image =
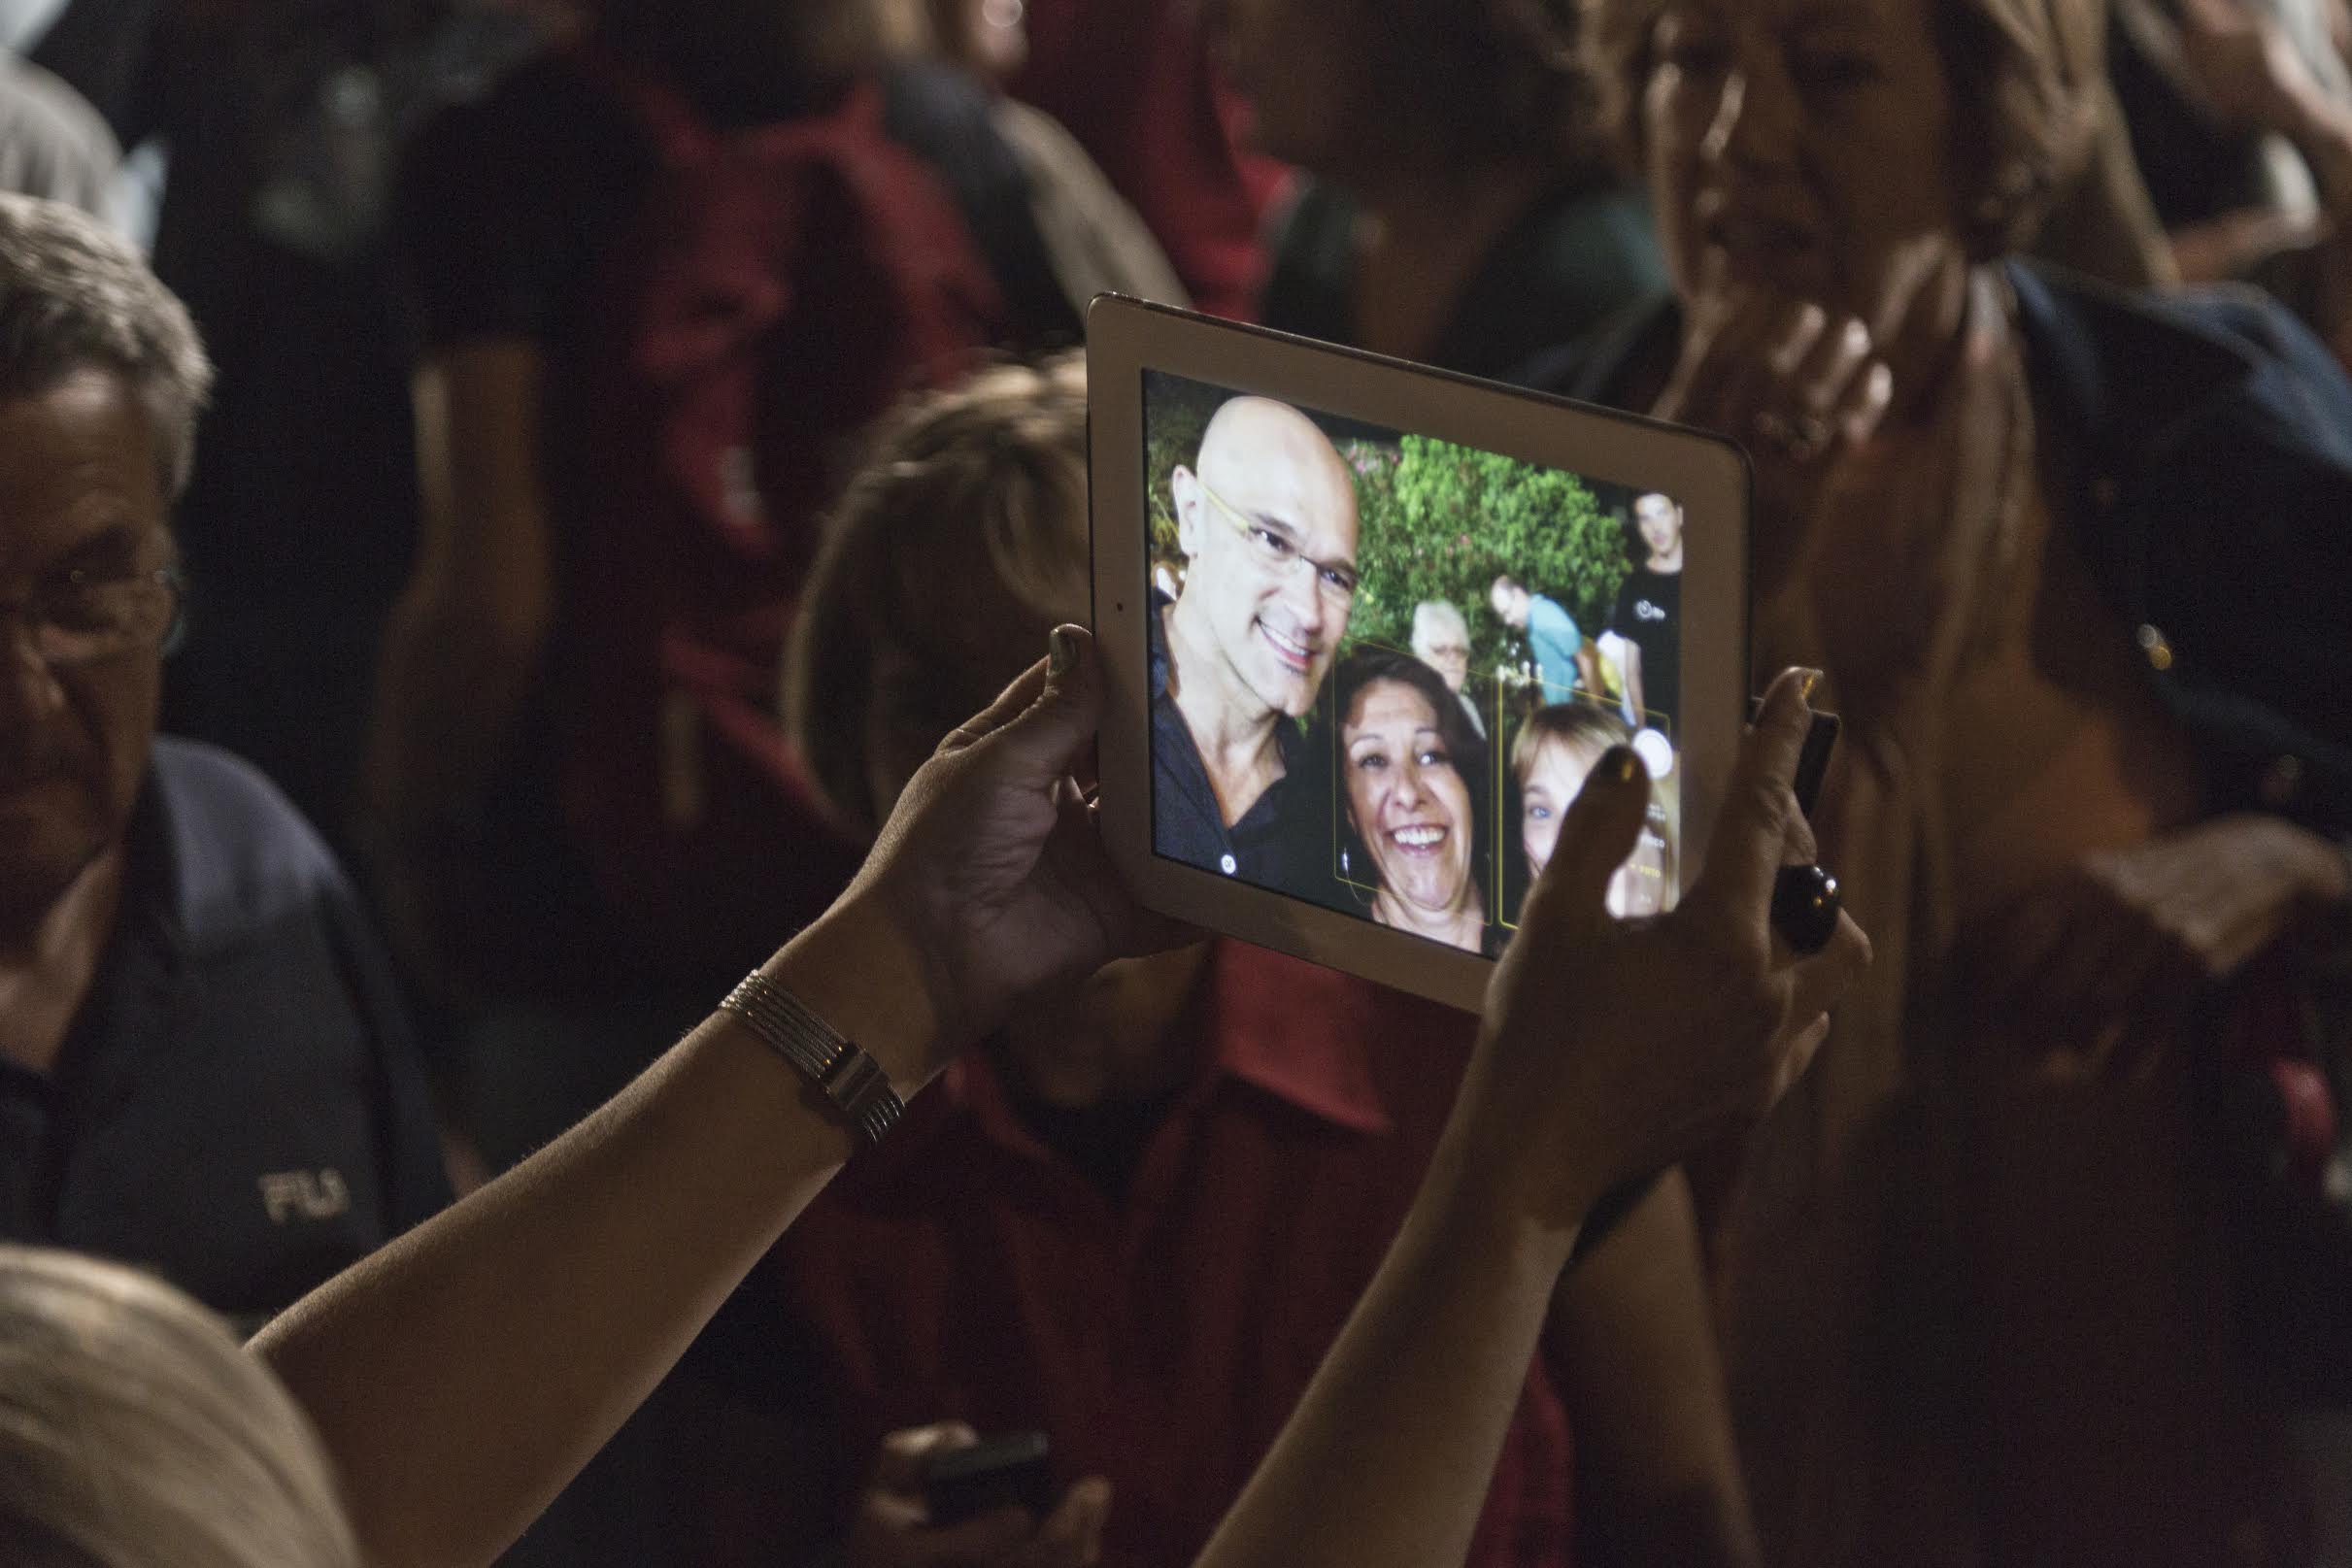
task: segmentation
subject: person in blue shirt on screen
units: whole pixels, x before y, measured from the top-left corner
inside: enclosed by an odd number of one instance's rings
[[[1566,699],[1579,685],[1597,691],[1596,672],[1592,666],[1594,655],[1572,616],[1555,600],[1533,592],[1507,573],[1495,579],[1489,598],[1495,615],[1507,625],[1526,634],[1534,664],[1534,674],[1548,703]]]

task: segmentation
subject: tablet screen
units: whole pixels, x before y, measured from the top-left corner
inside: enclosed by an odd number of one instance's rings
[[[1615,913],[1644,915],[1671,906],[1679,875],[1682,507],[1671,497],[1148,369],[1142,391],[1153,849],[1158,855],[1464,950],[1495,953],[1507,940],[1531,879],[1551,856],[1561,818],[1594,763],[1611,745],[1631,744],[1654,778],[1649,824],[1608,893]]]

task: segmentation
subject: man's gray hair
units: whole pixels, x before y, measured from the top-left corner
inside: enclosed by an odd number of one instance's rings
[[[1417,651],[1425,647],[1433,646],[1440,635],[1450,631],[1458,642],[1466,645],[1470,639],[1466,618],[1459,608],[1447,601],[1424,601],[1416,606],[1411,635],[1412,644]]]
[[[0,397],[41,396],[80,370],[100,369],[119,375],[147,407],[156,437],[161,475],[167,494],[178,497],[193,470],[195,422],[211,388],[212,367],[185,306],[155,276],[135,249],[97,219],[60,203],[0,192]]]

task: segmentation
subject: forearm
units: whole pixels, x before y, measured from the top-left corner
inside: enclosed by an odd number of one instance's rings
[[[1379,1271],[1271,1451],[1198,1560],[1195,1568],[1431,1568],[1462,1560],[1488,1493],[1492,1474],[1538,1341],[1550,1296],[1575,1237],[1507,1224],[1452,1154],[1442,1150],[1419,1200]]]
[[[723,1014],[684,1040],[614,1101],[523,1165],[312,1293],[261,1333],[253,1344],[310,1413],[340,1471],[354,1523],[374,1564],[485,1565],[517,1537],[665,1374],[722,1302],[851,1152],[851,1135],[804,1079]],[[903,1088],[915,1087],[903,1064],[924,1058],[921,987],[850,915],[819,923],[770,963],[769,972],[883,1060]]]
[[[1562,1279],[1544,1338],[1556,1380],[1566,1395],[1575,1441],[1579,1559],[1596,1564],[1664,1562],[1744,1568],[1761,1560],[1731,1432],[1690,1186],[1678,1169],[1660,1180],[1619,1225],[1597,1240]]]
[[[371,759],[375,810],[395,840],[445,827],[472,813],[513,736],[518,717],[540,677],[551,607],[541,600],[521,608],[510,602],[486,602],[446,579],[420,579],[396,606],[389,619],[379,679],[378,717]]]
[[[489,845],[488,806],[500,760],[515,743],[518,717],[538,672],[537,650],[487,637],[483,623],[468,617],[456,601],[429,590],[403,600],[386,631],[366,771],[364,804],[368,851],[380,884],[387,935],[415,979],[433,991],[458,994],[478,977],[468,964],[468,948],[486,924]]]
[[[538,680],[554,612],[554,580],[547,492],[539,471],[542,365],[535,343],[517,338],[469,344],[436,353],[419,368],[413,384],[421,524],[417,569],[389,617],[379,678],[378,728],[370,774],[378,783],[377,809],[393,831],[439,830],[473,805],[511,736],[516,716]]]

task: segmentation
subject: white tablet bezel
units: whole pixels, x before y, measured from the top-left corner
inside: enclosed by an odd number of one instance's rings
[[[1153,847],[1147,625],[1149,599],[1143,388],[1146,370],[1165,372],[1354,420],[1434,437],[1626,486],[1669,493],[1686,511],[1679,769],[1683,772],[1681,878],[1686,888],[1709,836],[1744,718],[1748,675],[1748,459],[1735,444],[1697,431],[1119,296],[1102,295],[1089,310],[1088,350],[1094,632],[1110,686],[1100,741],[1101,821],[1109,851],[1134,895],[1148,907],[1211,929],[1464,1009],[1479,1008],[1494,960],[1156,855]]]

